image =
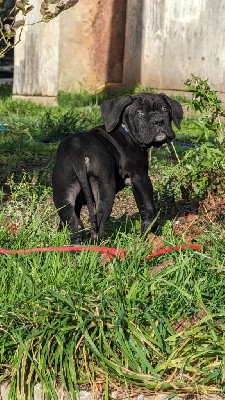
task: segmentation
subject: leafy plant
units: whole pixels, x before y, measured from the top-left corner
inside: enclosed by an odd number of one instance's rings
[[[190,108],[195,111],[200,118],[198,123],[202,129],[202,135],[207,142],[209,140],[210,134],[214,134],[216,140],[219,144],[223,143],[225,139],[225,135],[224,126],[221,121],[221,117],[225,117],[225,111],[221,104],[221,100],[218,98],[217,91],[213,90],[208,82],[208,78],[204,80],[199,77],[197,77],[192,74],[192,77],[185,82],[185,86],[188,92],[192,93],[192,99],[189,104]]]
[[[163,170],[158,181],[157,179],[155,185],[157,190],[159,207],[168,215],[171,211],[171,207],[173,207],[173,214],[180,212],[180,201],[191,204],[198,203],[202,199],[211,191],[222,195],[225,191],[225,184],[224,180],[225,170],[225,160],[224,153],[218,148],[214,146],[210,147],[203,143],[201,146],[190,149],[185,153],[180,161],[170,166]],[[176,209],[176,204],[178,204],[178,209]]]
[[[160,180],[159,196],[161,205],[164,201],[164,198],[170,196],[171,201],[175,202],[183,199],[187,201],[199,200],[206,196],[208,192],[216,191],[222,194],[225,190],[224,176],[225,174],[225,149],[222,145],[225,139],[224,128],[224,124],[221,119],[225,115],[225,111],[222,107],[221,102],[218,98],[216,91],[212,90],[207,80],[192,75],[192,78],[187,80],[185,85],[188,91],[192,93],[192,98],[188,106],[196,113],[195,119],[189,119],[188,121],[193,131],[195,123],[198,128],[191,140],[195,143],[193,148],[190,148],[182,154],[182,158],[176,163],[169,167]]]

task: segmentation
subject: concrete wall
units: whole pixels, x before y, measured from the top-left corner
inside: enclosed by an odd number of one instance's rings
[[[126,43],[124,61],[124,83],[129,84],[136,82],[159,89],[183,89],[183,82],[190,77],[192,73],[203,78],[208,78],[217,90],[225,92],[225,0],[128,0],[127,9]]]
[[[15,49],[14,95],[29,95],[54,97],[59,90],[78,90],[83,87],[88,89],[96,88],[108,82],[121,82],[126,85],[133,85],[137,83],[162,90],[184,90],[183,82],[190,77],[192,73],[203,78],[208,78],[218,91],[225,92],[225,0],[79,0],[76,6],[63,13],[48,24],[42,23],[26,27],[22,35],[22,41]],[[37,7],[27,16],[30,24],[40,18]],[[41,0],[32,0],[35,6],[39,5]]]
[[[126,0],[80,0],[75,7],[61,14],[60,20],[59,69],[59,74],[58,89],[69,90],[79,89],[82,84],[85,87],[94,88],[108,82],[122,82],[125,30],[126,8]]]
[[[22,34],[22,40],[15,48],[15,70],[13,91],[15,95],[56,96],[58,90],[78,90],[82,88],[95,88],[102,85],[106,82],[122,82],[126,12],[126,0],[80,0],[74,7],[64,12],[57,18],[48,23],[43,23],[27,26]],[[28,16],[28,23],[31,24],[41,18],[38,11],[41,0],[31,0],[36,8]]]
[[[59,53],[58,49],[59,45],[59,19],[55,19],[47,24],[42,23],[31,25],[42,18],[39,13],[40,0],[32,0],[30,3],[34,4],[34,9],[28,15],[28,25],[23,30],[21,36],[21,41],[15,46],[14,69],[14,77],[13,92],[17,95],[44,96],[56,96],[58,91],[58,67]],[[18,33],[16,40],[20,37]]]

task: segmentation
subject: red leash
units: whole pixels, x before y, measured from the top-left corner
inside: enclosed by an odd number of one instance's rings
[[[54,252],[81,251],[91,251],[98,252],[106,254],[111,258],[117,256],[121,259],[126,256],[126,249],[120,249],[105,247],[92,246],[86,245],[83,246],[67,246],[59,247],[55,246],[51,247],[41,247],[13,250],[8,249],[0,248],[0,254],[24,254],[36,252]],[[192,249],[201,251],[203,246],[195,244],[191,244],[185,245],[183,244],[178,246],[161,249],[159,251],[151,253],[146,257],[142,260],[150,260],[150,259],[164,254],[169,252],[178,251],[182,249]]]

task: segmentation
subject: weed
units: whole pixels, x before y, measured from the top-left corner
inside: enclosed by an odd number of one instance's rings
[[[58,140],[61,138],[69,135],[75,132],[77,129],[78,122],[79,118],[77,114],[73,111],[69,110],[64,114],[53,115],[56,113],[52,113],[49,109],[42,118],[39,124],[40,131],[47,137],[50,138],[55,138],[53,139]]]

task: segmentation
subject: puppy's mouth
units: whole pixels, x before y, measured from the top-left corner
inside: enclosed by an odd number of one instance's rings
[[[148,140],[146,140],[146,138],[140,142],[141,141],[138,141],[141,146],[142,147],[147,148],[152,146],[156,147],[160,147],[160,146],[173,140],[175,137],[174,133],[171,133],[167,134],[163,131],[160,130],[158,133],[153,136],[154,135],[149,135]]]
[[[168,139],[167,135],[165,133],[161,132],[162,133],[157,134],[154,139],[155,142],[159,142],[164,141]]]
[[[155,136],[153,140],[153,142],[157,143],[164,142],[164,143],[167,142],[171,141],[175,138],[175,134],[172,132],[168,134],[167,134],[162,130],[160,130]]]

